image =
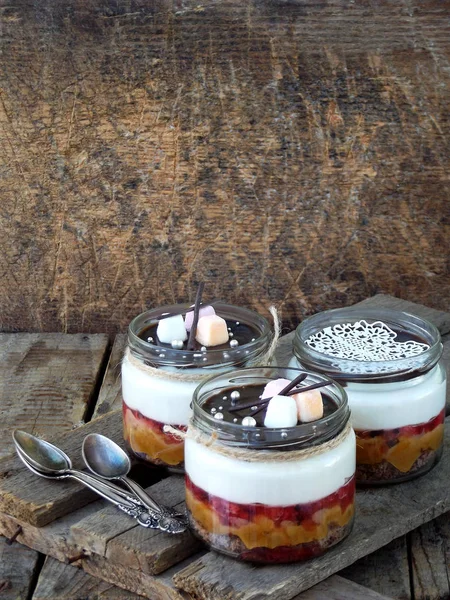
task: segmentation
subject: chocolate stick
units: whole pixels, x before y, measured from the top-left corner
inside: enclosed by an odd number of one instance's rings
[[[290,391],[297,385],[303,381],[305,379],[306,379],[307,375],[306,373],[302,373],[298,376],[287,385],[280,391],[278,395],[285,395]]]
[[[256,406],[265,405],[269,403],[272,398],[263,398],[265,399],[260,399],[244,404],[235,406],[228,409],[228,412],[238,412],[242,410]],[[308,386],[302,388],[296,389],[292,389],[282,394],[281,392],[277,395],[285,395],[289,396],[319,388],[324,387],[331,384],[331,382],[319,382],[321,383],[312,384]]]
[[[195,350],[195,338],[199,316],[199,314],[201,299],[204,287],[204,282],[200,282],[197,291],[194,307],[194,312],[193,321],[191,329],[188,340],[187,347],[188,350]]]

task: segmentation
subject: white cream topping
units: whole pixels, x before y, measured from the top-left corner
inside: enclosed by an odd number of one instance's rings
[[[437,416],[445,406],[446,396],[446,384],[445,373],[442,366],[438,364],[429,372],[409,380],[389,383],[359,383],[349,382],[345,388],[348,398],[351,411],[351,423],[355,430],[368,430],[391,429],[424,423]],[[300,366],[294,356],[288,366]]]
[[[122,394],[125,404],[130,408],[138,411],[144,416],[159,422],[172,425],[187,425],[192,413],[190,406],[194,390],[200,382],[184,382],[168,380],[158,377],[152,377],[131,364],[125,357],[122,363]]]
[[[189,438],[185,441],[185,469],[192,482],[204,491],[228,501],[243,504],[260,503],[270,506],[286,506],[311,502],[326,497],[341,488],[355,473],[356,447],[355,436],[352,430],[344,441],[338,446],[319,455],[303,460],[292,462],[247,462],[216,453],[212,447],[206,447]]]

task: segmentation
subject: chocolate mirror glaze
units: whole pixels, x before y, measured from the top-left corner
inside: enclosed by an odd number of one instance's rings
[[[244,417],[252,415],[253,411],[251,407],[237,412],[229,412],[229,408],[236,407],[240,404],[246,404],[250,401],[259,399],[264,389],[265,385],[249,385],[237,388],[232,387],[222,390],[216,394],[209,397],[202,407],[204,411],[213,415],[220,413],[223,415],[223,419],[218,419],[218,423],[225,422],[240,424]],[[321,391],[324,405],[324,413],[323,417],[327,417],[337,410],[337,406],[334,400],[323,391]],[[266,407],[252,416],[256,421],[256,427],[264,427],[264,422]],[[231,400],[231,393],[235,391],[239,391],[240,396],[238,400]]]
[[[258,330],[244,323],[239,322],[239,324],[233,320],[226,320],[227,326],[230,336],[228,342],[224,344],[209,347],[208,349],[219,350],[226,350],[230,348],[230,342],[233,340],[237,340],[240,346],[241,346],[250,342],[259,336]],[[148,341],[149,337],[153,338],[153,343],[157,346],[169,349],[172,349],[171,344],[163,343],[159,340],[156,333],[157,329],[157,323],[155,323],[141,330],[138,335],[144,341]],[[194,350],[200,351],[202,345],[196,341],[194,343]],[[187,340],[183,344],[183,349],[187,349]]]

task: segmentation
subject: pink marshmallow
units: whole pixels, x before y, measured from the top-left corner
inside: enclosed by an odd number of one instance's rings
[[[317,420],[323,417],[323,401],[322,396],[319,390],[315,389],[316,390],[311,390],[301,393],[293,395],[292,397],[295,401],[297,405],[297,410],[299,421],[305,423]]]
[[[266,398],[270,398],[280,394],[281,390],[291,383],[291,381],[287,379],[280,378],[271,381],[267,383],[263,391],[262,395],[262,399]]]
[[[184,324],[185,324],[186,331],[190,332],[193,322],[194,315],[194,311],[192,310],[187,312],[185,316]],[[216,314],[214,309],[211,305],[207,305],[203,307],[200,307],[199,314],[199,318]]]

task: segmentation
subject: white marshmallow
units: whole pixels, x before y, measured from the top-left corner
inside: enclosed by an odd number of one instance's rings
[[[207,306],[201,307],[199,311],[199,319],[205,316],[214,315],[216,314],[214,308],[208,304]],[[194,311],[192,310],[186,313],[184,321],[186,330],[190,332],[193,322],[194,315]]]
[[[226,321],[217,315],[208,315],[210,316],[201,317],[198,322],[196,333],[196,340],[201,344],[206,347],[216,346],[227,342],[229,338]]]
[[[160,342],[170,344],[174,340],[180,340],[184,341],[188,338],[182,315],[175,315],[160,320],[157,327],[157,335]]]
[[[291,427],[297,425],[297,405],[293,397],[276,395],[269,401],[264,422],[264,426],[272,428]]]

